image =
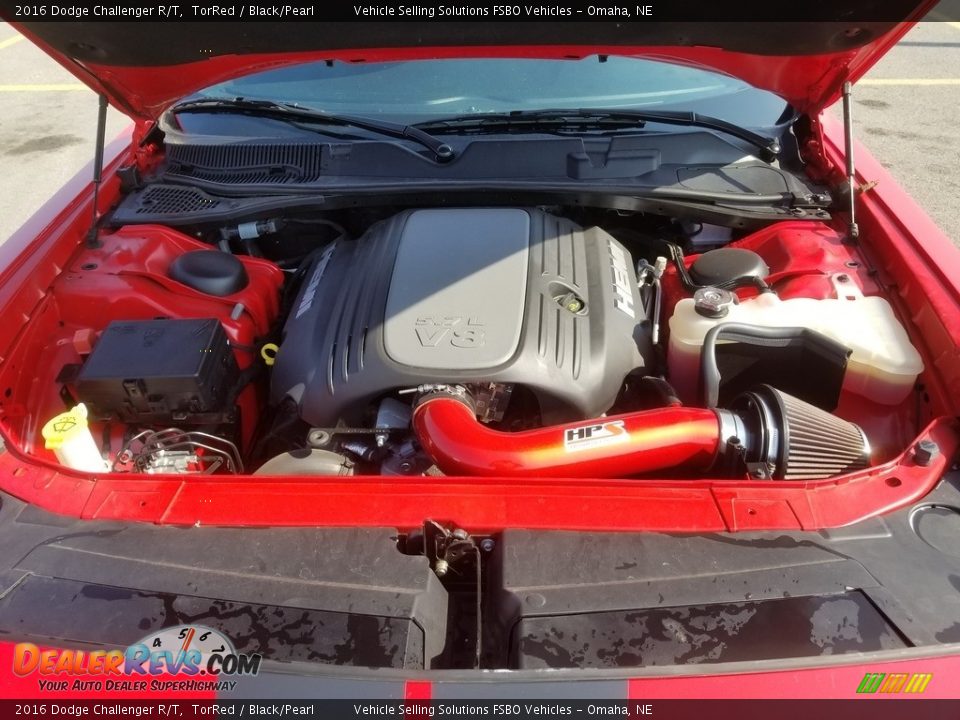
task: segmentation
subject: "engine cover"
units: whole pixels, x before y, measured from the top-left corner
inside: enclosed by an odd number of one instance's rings
[[[618,242],[600,228],[583,229],[571,222],[536,209],[430,209],[406,211],[374,226],[359,240],[338,242],[328,247],[311,266],[287,322],[272,376],[271,400],[276,403],[288,396],[298,403],[302,419],[314,426],[333,426],[339,419],[357,425],[371,401],[394,390],[432,383],[460,384],[494,382],[522,384],[536,393],[544,422],[551,423],[598,415],[612,406],[627,373],[642,369],[651,346],[630,256]]]

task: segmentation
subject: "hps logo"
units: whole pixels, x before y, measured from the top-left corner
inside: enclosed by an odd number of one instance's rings
[[[856,692],[862,694],[872,694],[879,693],[888,694],[905,693],[916,694],[923,693],[932,679],[932,673],[866,673]]]
[[[629,435],[622,420],[568,428],[564,430],[564,444],[566,452],[573,452],[597,448],[629,441]]]

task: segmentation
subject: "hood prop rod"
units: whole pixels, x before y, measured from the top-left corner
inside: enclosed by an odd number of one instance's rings
[[[107,96],[100,93],[99,98],[94,164],[92,218],[91,226],[86,235],[86,248],[97,248],[101,246],[98,237],[98,223],[99,219],[98,208],[98,199],[99,191],[102,180],[103,163],[105,147],[106,119],[107,115]]]
[[[848,233],[849,239],[854,242],[859,239],[859,229],[856,219],[855,210],[856,194],[857,190],[855,176],[854,143],[852,112],[852,84],[849,80],[843,84],[842,93],[843,118],[845,141],[845,151],[846,172],[848,187],[849,216]]]

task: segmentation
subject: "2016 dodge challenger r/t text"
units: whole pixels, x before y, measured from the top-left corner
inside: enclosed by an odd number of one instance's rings
[[[846,697],[884,691],[875,674],[904,676],[900,693],[950,698],[960,683],[960,473],[955,469],[960,401],[960,280],[957,250],[857,141],[850,101],[858,80],[932,5],[916,0],[891,21],[849,22],[858,2],[835,0],[835,22],[741,23],[220,23],[14,22],[15,28],[101,96],[101,126],[95,164],[0,248],[0,658],[31,693],[45,677],[78,671],[132,688],[183,689],[156,679],[180,668],[215,681],[218,698],[275,691],[353,697],[487,697],[491,684],[505,695]],[[102,137],[108,104],[131,117],[131,129],[117,140]]]

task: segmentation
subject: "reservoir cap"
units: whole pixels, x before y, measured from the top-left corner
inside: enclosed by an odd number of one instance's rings
[[[722,289],[711,287],[697,289],[694,295],[695,311],[702,316],[715,319],[724,317],[729,313],[729,309],[731,305],[735,304],[735,296],[730,292]]]

